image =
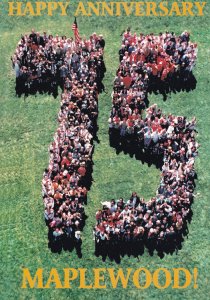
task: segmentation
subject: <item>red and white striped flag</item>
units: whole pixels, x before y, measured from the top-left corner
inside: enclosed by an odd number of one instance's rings
[[[72,25],[72,29],[74,33],[75,41],[78,45],[80,41],[80,37],[77,23],[76,18],[76,16],[74,22]]]

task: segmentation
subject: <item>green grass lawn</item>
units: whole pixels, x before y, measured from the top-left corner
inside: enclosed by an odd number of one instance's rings
[[[48,147],[53,138],[54,132],[58,125],[56,120],[60,97],[55,99],[47,95],[30,96],[26,99],[15,97],[15,80],[11,65],[10,58],[22,33],[29,32],[32,27],[41,32],[45,30],[53,34],[61,34],[72,35],[71,27],[73,20],[72,12],[68,11],[71,17],[27,17],[21,18],[1,16],[0,39],[0,86],[1,90],[0,107],[0,186],[1,214],[0,218],[1,246],[0,299],[129,299],[206,299],[210,293],[210,240],[209,236],[210,220],[209,216],[210,168],[210,157],[209,152],[210,142],[210,106],[209,102],[210,88],[209,82],[210,68],[210,21],[209,17],[186,18],[132,17],[89,17],[78,18],[79,30],[82,35],[88,35],[95,31],[103,34],[106,40],[105,57],[107,71],[104,83],[109,94],[100,95],[99,104],[100,113],[98,121],[99,127],[98,136],[101,143],[95,145],[94,159],[93,183],[88,196],[88,204],[85,211],[88,216],[83,235],[82,259],[78,258],[75,252],[64,252],[60,254],[53,254],[48,248],[47,230],[43,217],[43,207],[41,195],[41,181],[44,168],[48,166]],[[189,235],[178,254],[167,255],[161,260],[156,254],[152,257],[146,252],[139,259],[125,256],[121,261],[120,266],[108,260],[104,261],[94,256],[94,243],[92,239],[92,228],[95,223],[95,211],[102,206],[100,202],[108,199],[122,197],[128,198],[133,190],[147,199],[153,196],[159,183],[160,172],[153,166],[149,167],[122,153],[117,156],[114,149],[109,146],[107,121],[110,113],[112,84],[118,63],[118,50],[120,46],[120,32],[130,25],[133,31],[148,33],[164,31],[173,31],[178,34],[185,30],[191,31],[191,40],[198,43],[198,57],[197,64],[194,74],[197,80],[197,86],[195,90],[188,93],[184,92],[173,94],[163,103],[161,95],[149,95],[150,103],[158,103],[165,113],[171,112],[178,115],[184,115],[190,118],[196,116],[198,123],[198,139],[201,146],[196,163],[198,178],[196,192],[198,194],[192,207],[194,213],[192,221],[189,227]],[[193,289],[193,285],[183,290],[174,290],[170,287],[165,290],[159,290],[153,286],[144,290],[130,289],[123,290],[120,286],[115,290],[79,290],[76,283],[72,290],[39,290],[21,289],[22,267],[29,267],[32,273],[38,268],[43,268],[47,271],[54,267],[60,270],[66,267],[78,268],[82,267],[90,269],[103,267],[126,268],[130,267],[135,269],[145,267],[152,271],[160,267],[169,268],[184,267],[192,271],[193,267],[198,267],[198,289]]]

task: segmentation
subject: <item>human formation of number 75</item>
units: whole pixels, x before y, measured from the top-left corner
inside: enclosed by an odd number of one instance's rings
[[[196,141],[195,117],[190,122],[184,116],[165,115],[156,104],[148,107],[148,92],[155,91],[166,94],[190,86],[193,77],[192,72],[197,54],[197,45],[191,42],[188,31],[178,36],[170,32],[148,35],[132,33],[129,28],[122,34],[122,46],[119,52],[119,65],[114,82],[112,97],[112,106],[109,122],[110,145],[135,154],[137,159],[152,160],[158,163],[161,169],[161,181],[155,195],[147,202],[134,192],[128,200],[121,198],[102,203],[102,208],[97,211],[94,232],[96,255],[106,255],[114,252],[118,255],[143,253],[145,245],[151,252],[155,249],[160,253],[170,252],[180,248],[183,237],[187,232],[187,223],[192,216],[191,205],[193,201],[196,175],[194,163],[199,145]],[[39,34],[32,29],[32,33],[21,37],[12,60],[16,75],[16,91],[18,95],[40,92],[48,92],[54,94],[59,85],[62,89],[60,107],[58,118],[59,125],[49,149],[49,165],[43,174],[42,193],[45,209],[44,213],[46,223],[49,229],[49,246],[54,250],[75,247],[79,253],[82,244],[81,234],[86,218],[84,208],[87,198],[87,192],[91,184],[93,141],[97,134],[98,95],[105,89],[102,81],[106,70],[103,58],[105,43],[102,35],[93,34],[88,38],[76,42],[71,38],[48,35],[47,33]]]

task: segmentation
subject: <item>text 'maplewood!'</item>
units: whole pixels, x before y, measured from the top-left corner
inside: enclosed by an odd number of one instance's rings
[[[198,285],[197,281],[198,277],[198,270],[196,267],[191,271],[185,268],[174,268],[170,270],[166,268],[159,268],[153,271],[143,267],[137,269],[129,268],[124,269],[122,268],[117,269],[111,268],[95,268],[91,269],[83,268],[65,268],[60,270],[53,268],[48,272],[41,268],[37,269],[36,272],[32,272],[27,268],[22,268],[22,283],[21,288],[27,289],[25,288],[47,289],[51,288],[60,289],[70,289],[74,288],[85,289],[106,289],[122,287],[123,289],[129,288],[146,289],[152,286],[159,289],[164,289],[168,288],[177,289],[185,289],[189,287],[197,289]]]

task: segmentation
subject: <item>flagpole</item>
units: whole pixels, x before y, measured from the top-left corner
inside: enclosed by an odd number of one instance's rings
[[[79,44],[80,40],[79,29],[78,28],[76,16],[74,22],[72,25],[72,29],[74,33],[74,37],[76,45],[77,44]]]

